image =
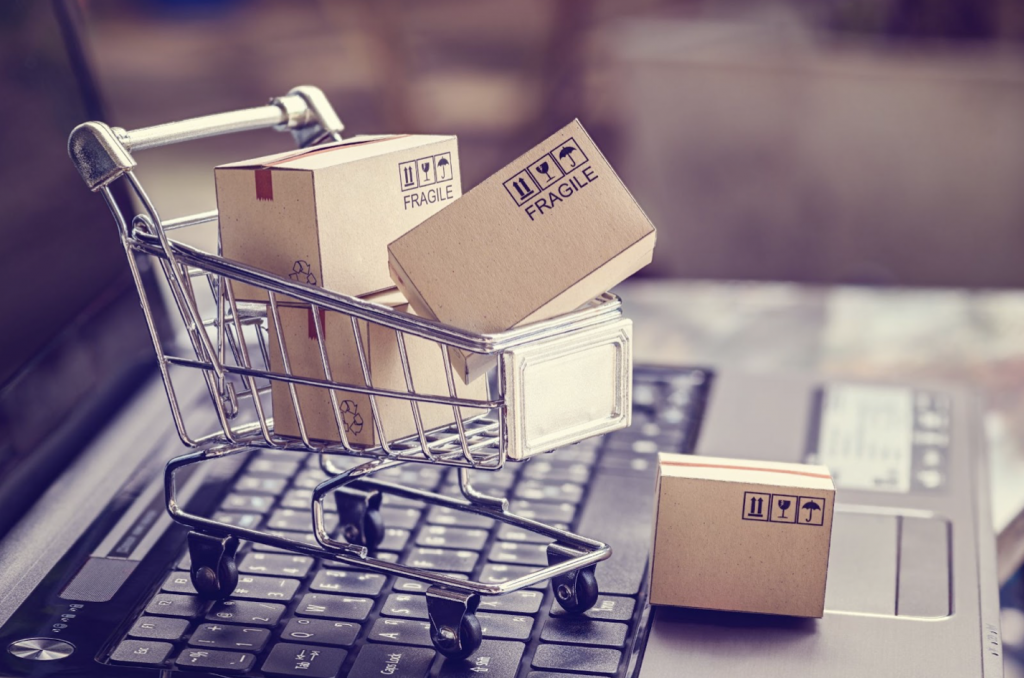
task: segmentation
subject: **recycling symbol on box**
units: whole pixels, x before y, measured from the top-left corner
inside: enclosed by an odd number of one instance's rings
[[[362,431],[364,422],[362,416],[358,412],[358,406],[353,400],[343,400],[340,404],[340,410],[346,434],[357,435]]]
[[[292,280],[310,285],[317,285],[317,280],[311,269],[311,265],[305,260],[296,260],[293,265],[292,271],[288,277]]]

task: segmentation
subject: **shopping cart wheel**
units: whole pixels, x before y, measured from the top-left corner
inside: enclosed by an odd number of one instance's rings
[[[385,536],[385,524],[380,508],[383,495],[378,491],[364,491],[347,487],[334,492],[338,512],[340,530],[345,540],[351,544],[365,546],[372,551],[379,546]]]
[[[221,599],[231,595],[238,582],[238,571],[235,557],[239,544],[238,539],[232,536],[226,537],[218,537],[195,532],[188,532],[188,544],[191,562],[190,574],[193,585],[200,596],[207,599]]]
[[[464,659],[477,650],[482,642],[482,628],[475,614],[480,601],[477,594],[451,591],[437,586],[431,586],[426,593],[431,639],[435,649],[447,658]]]
[[[551,582],[555,597],[560,606],[568,612],[576,614],[584,612],[592,607],[596,602],[599,595],[599,589],[595,572],[595,565],[591,565],[552,577]],[[581,555],[579,552],[556,543],[548,545],[547,553],[549,565],[556,565]]]

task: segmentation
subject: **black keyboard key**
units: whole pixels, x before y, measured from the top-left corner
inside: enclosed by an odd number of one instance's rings
[[[236,600],[224,600],[214,604],[204,618],[208,621],[248,625],[274,627],[278,622],[286,609],[284,605],[276,603]]]
[[[338,673],[348,654],[346,650],[301,644],[281,642],[275,645],[260,669],[264,674],[274,676],[306,676],[310,678],[334,678]]]
[[[602,444],[603,438],[590,438],[579,443],[561,448],[553,452],[551,457],[546,457],[545,460],[555,465],[570,465],[576,463],[580,463],[586,465],[593,465],[597,459],[597,449]]]
[[[173,645],[169,643],[150,640],[124,640],[119,644],[110,657],[111,661],[120,664],[131,664],[149,666],[161,666],[173,650]]]
[[[513,579],[517,579],[531,573],[536,572],[537,568],[515,565],[489,563],[481,569],[479,581],[485,584],[499,584]],[[540,581],[525,588],[532,589],[543,589],[548,586],[548,581]]]
[[[427,647],[432,647],[430,636],[430,626],[429,622],[410,619],[377,618],[373,624],[367,636],[370,641]]]
[[[632,618],[635,606],[635,599],[615,596],[600,595],[594,606],[580,615],[590,619],[606,621],[628,621]],[[572,616],[553,600],[549,613],[553,617]]]
[[[313,558],[306,556],[256,552],[250,552],[243,557],[238,568],[240,573],[247,574],[267,575],[294,578],[305,578],[313,564]]]
[[[308,469],[296,475],[292,481],[292,487],[294,488],[311,490],[324,481],[327,477],[320,469]]]
[[[399,593],[392,593],[387,598],[380,612],[384,616],[426,620],[428,619],[426,596],[413,594]]]
[[[438,674],[438,678],[475,678],[479,676],[486,676],[490,678],[515,678],[525,649],[525,645],[517,642],[507,642],[492,640],[484,640],[476,651],[464,660],[449,659],[442,664]]]
[[[256,493],[277,496],[282,493],[287,485],[287,479],[280,477],[264,477],[243,475],[235,484],[234,489],[237,492]]]
[[[595,621],[589,619],[568,617],[563,617],[548,618],[541,631],[541,637],[542,641],[593,646],[598,646],[620,648],[624,646],[629,626],[624,623]]]
[[[361,629],[361,625],[357,623],[326,619],[292,618],[281,633],[281,640],[302,643],[343,647],[351,646],[355,641]]]
[[[258,513],[264,514],[270,511],[275,501],[274,497],[257,494],[249,494],[233,493],[226,496],[222,502],[220,508],[225,511],[238,511]]]
[[[575,462],[565,465],[556,464],[546,460],[534,459],[524,467],[523,478],[531,480],[541,480],[549,482],[567,482],[585,485],[590,477],[591,469],[589,465]]]
[[[416,544],[420,546],[478,551],[483,548],[489,536],[488,530],[451,527],[440,525],[425,525],[417,532]]]
[[[180,653],[175,663],[179,669],[212,672],[224,674],[239,674],[247,672],[255,665],[255,657],[252,653],[196,648],[189,648]]]
[[[513,615],[484,612],[477,612],[477,618],[481,625],[483,636],[487,638],[493,638],[509,640],[529,640],[535,620],[530,616]]]
[[[145,610],[147,614],[162,616],[180,617],[190,619],[199,616],[204,603],[196,596],[165,593],[159,593],[151,599]]]
[[[270,637],[270,631],[266,628],[251,626],[240,626],[229,624],[206,623],[199,626],[193,633],[187,643],[191,646],[230,650],[236,650],[257,653],[263,650]]]
[[[577,504],[583,499],[583,487],[579,484],[568,482],[557,482],[549,480],[524,480],[517,485],[513,496],[517,499],[537,501],[545,501],[564,502]]]
[[[332,560],[324,559],[321,562],[324,567],[335,569],[353,570],[366,571],[366,567],[360,562],[359,564]],[[379,552],[372,555],[372,558],[389,563],[398,563],[399,554],[394,552]]]
[[[266,533],[280,538],[287,539],[319,548],[319,544],[316,540],[312,532],[303,532],[279,530],[271,530],[266,530]],[[292,554],[291,550],[276,547],[254,542],[252,546],[254,551],[284,554]]]
[[[190,555],[187,550],[186,551],[176,564],[175,569],[178,570],[189,571],[191,567],[191,562]]]
[[[297,459],[278,458],[255,458],[247,465],[246,474],[252,476],[269,476],[290,477],[294,476],[299,469],[301,462]]]
[[[382,500],[382,505],[386,507],[399,508],[413,508],[421,510],[426,508],[426,503],[419,500],[410,499],[392,494],[384,494]]]
[[[312,513],[310,509],[288,509],[284,508],[275,510],[270,516],[267,525],[271,530],[276,530],[313,533]],[[325,513],[324,522],[326,530],[332,533],[338,528],[338,515],[331,513]]]
[[[532,519],[544,523],[556,523],[571,524],[576,510],[575,505],[568,503],[553,503],[522,500],[513,500],[511,504],[511,512],[525,518]]]
[[[539,671],[532,671],[527,674],[526,678],[594,678],[594,674],[585,674],[557,672]]]
[[[435,466],[421,465],[405,465],[394,467],[375,473],[372,478],[419,489],[431,491],[435,490],[441,482],[443,475],[443,470]],[[385,493],[385,497],[392,496]]]
[[[650,478],[618,476],[599,472],[591,485],[589,497],[578,527],[579,534],[608,543],[613,548],[614,556],[597,564],[596,571],[600,592],[607,594],[636,595],[639,591],[646,572],[653,506],[653,484]],[[621,497],[630,497],[629,501],[622,501]]]
[[[494,520],[485,516],[441,506],[434,506],[429,510],[427,520],[430,524],[456,527],[473,528],[489,530],[494,524]]]
[[[398,528],[411,531],[416,527],[420,520],[422,513],[420,510],[411,508],[399,508],[384,506],[381,509],[381,515],[384,520],[385,527]]]
[[[128,634],[131,638],[155,640],[179,640],[190,626],[188,620],[179,618],[143,616],[136,620]]]
[[[617,476],[633,476],[641,478],[647,484],[653,486],[656,470],[656,457],[641,457],[632,454],[612,453],[607,453],[602,456],[600,467],[602,473]]]
[[[302,488],[293,488],[284,494],[281,498],[279,506],[283,508],[287,508],[297,510],[311,510],[312,500],[312,489]],[[332,512],[336,512],[336,507],[333,496],[329,495],[325,498],[324,505],[325,511]]]
[[[161,590],[165,592],[183,594],[196,595],[197,592],[192,583],[189,572],[174,572],[167,576],[161,586]]]
[[[547,544],[555,540],[551,537],[505,523],[503,523],[499,529],[497,538],[502,541],[538,544]],[[561,529],[567,529],[566,525],[555,522],[552,526]]]
[[[425,594],[430,585],[429,583],[409,578],[397,578],[392,588],[394,591],[405,593],[421,593]],[[464,574],[458,574],[446,573],[446,576],[455,579],[467,580],[468,576]]]
[[[357,570],[327,569],[322,569],[316,575],[310,587],[313,591],[374,597],[379,594],[386,581],[386,575]]]
[[[259,600],[275,602],[289,601],[294,597],[299,585],[299,581],[292,579],[272,577],[264,577],[252,575],[241,575],[238,580],[238,584],[230,596],[236,599]]]
[[[524,589],[497,596],[480,596],[479,611],[500,612],[518,614],[533,614],[539,611],[544,595],[543,591],[528,589]]]
[[[471,551],[461,551],[457,550],[414,547],[404,559],[404,564],[409,566],[423,569],[447,572],[464,573],[468,574],[472,572],[480,555]]]
[[[386,676],[390,678],[426,678],[436,655],[435,651],[431,648],[400,646],[388,644],[367,643],[361,648],[349,674],[354,678],[367,676]]]
[[[257,513],[243,512],[216,511],[211,518],[218,523],[250,529],[256,529],[263,519],[263,515]]]
[[[314,593],[304,595],[294,613],[301,616],[335,619],[353,621],[362,621],[366,619],[373,605],[373,599]]]
[[[537,649],[532,660],[532,668],[563,670],[586,673],[611,675],[617,672],[621,657],[621,652],[613,649],[574,646],[555,644],[542,644]]]
[[[546,545],[536,544],[498,541],[493,544],[488,555],[488,561],[493,562],[540,567],[548,566],[547,556]]]

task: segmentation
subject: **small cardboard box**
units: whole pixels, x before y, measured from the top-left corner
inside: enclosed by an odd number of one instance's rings
[[[325,379],[315,324],[310,306],[278,305],[282,329],[292,371],[297,376]],[[377,324],[359,321],[360,337],[367,355],[371,381],[374,387],[404,393],[408,391],[395,331]],[[366,386],[350,317],[336,312],[322,312],[321,319],[333,381]],[[449,391],[441,347],[433,341],[405,334],[405,345],[415,391],[419,394],[449,396]],[[328,390],[299,384],[296,389],[308,436],[313,439],[335,441],[341,440]],[[378,443],[369,396],[352,392],[336,391],[348,441],[354,445],[371,446]],[[377,396],[377,407],[386,436],[391,440],[418,433],[409,401]],[[271,386],[275,434],[299,438],[299,430],[287,382],[274,381]],[[419,403],[420,415],[425,430],[455,422],[452,407],[432,403]],[[271,363],[272,371],[284,372],[273,314],[268,313]],[[455,379],[458,397],[480,400],[488,400],[487,381],[481,381],[468,386]],[[400,311],[409,311],[405,298],[393,288],[388,291],[367,298]],[[462,408],[463,419],[483,411]]]
[[[828,469],[822,466],[663,454],[659,455],[651,568],[650,600],[652,604],[818,618],[823,615],[835,491]]]
[[[654,227],[578,121],[574,121],[391,244],[388,257],[392,277],[418,314],[471,331],[487,333],[504,331],[518,325],[573,311],[651,262],[656,237]],[[468,382],[480,374],[490,361],[451,352]]]
[[[387,244],[462,195],[456,137],[448,136],[401,135],[395,136],[355,137],[346,141],[216,167],[215,174],[222,250],[225,257],[301,282],[356,297],[393,287],[387,271]],[[248,285],[233,283],[233,291],[239,301],[267,301],[267,293]]]

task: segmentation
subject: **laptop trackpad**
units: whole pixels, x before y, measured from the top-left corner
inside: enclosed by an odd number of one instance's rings
[[[825,604],[826,611],[858,612],[893,615],[896,607],[898,547],[898,520],[896,516],[838,512],[834,514],[827,580]]]

